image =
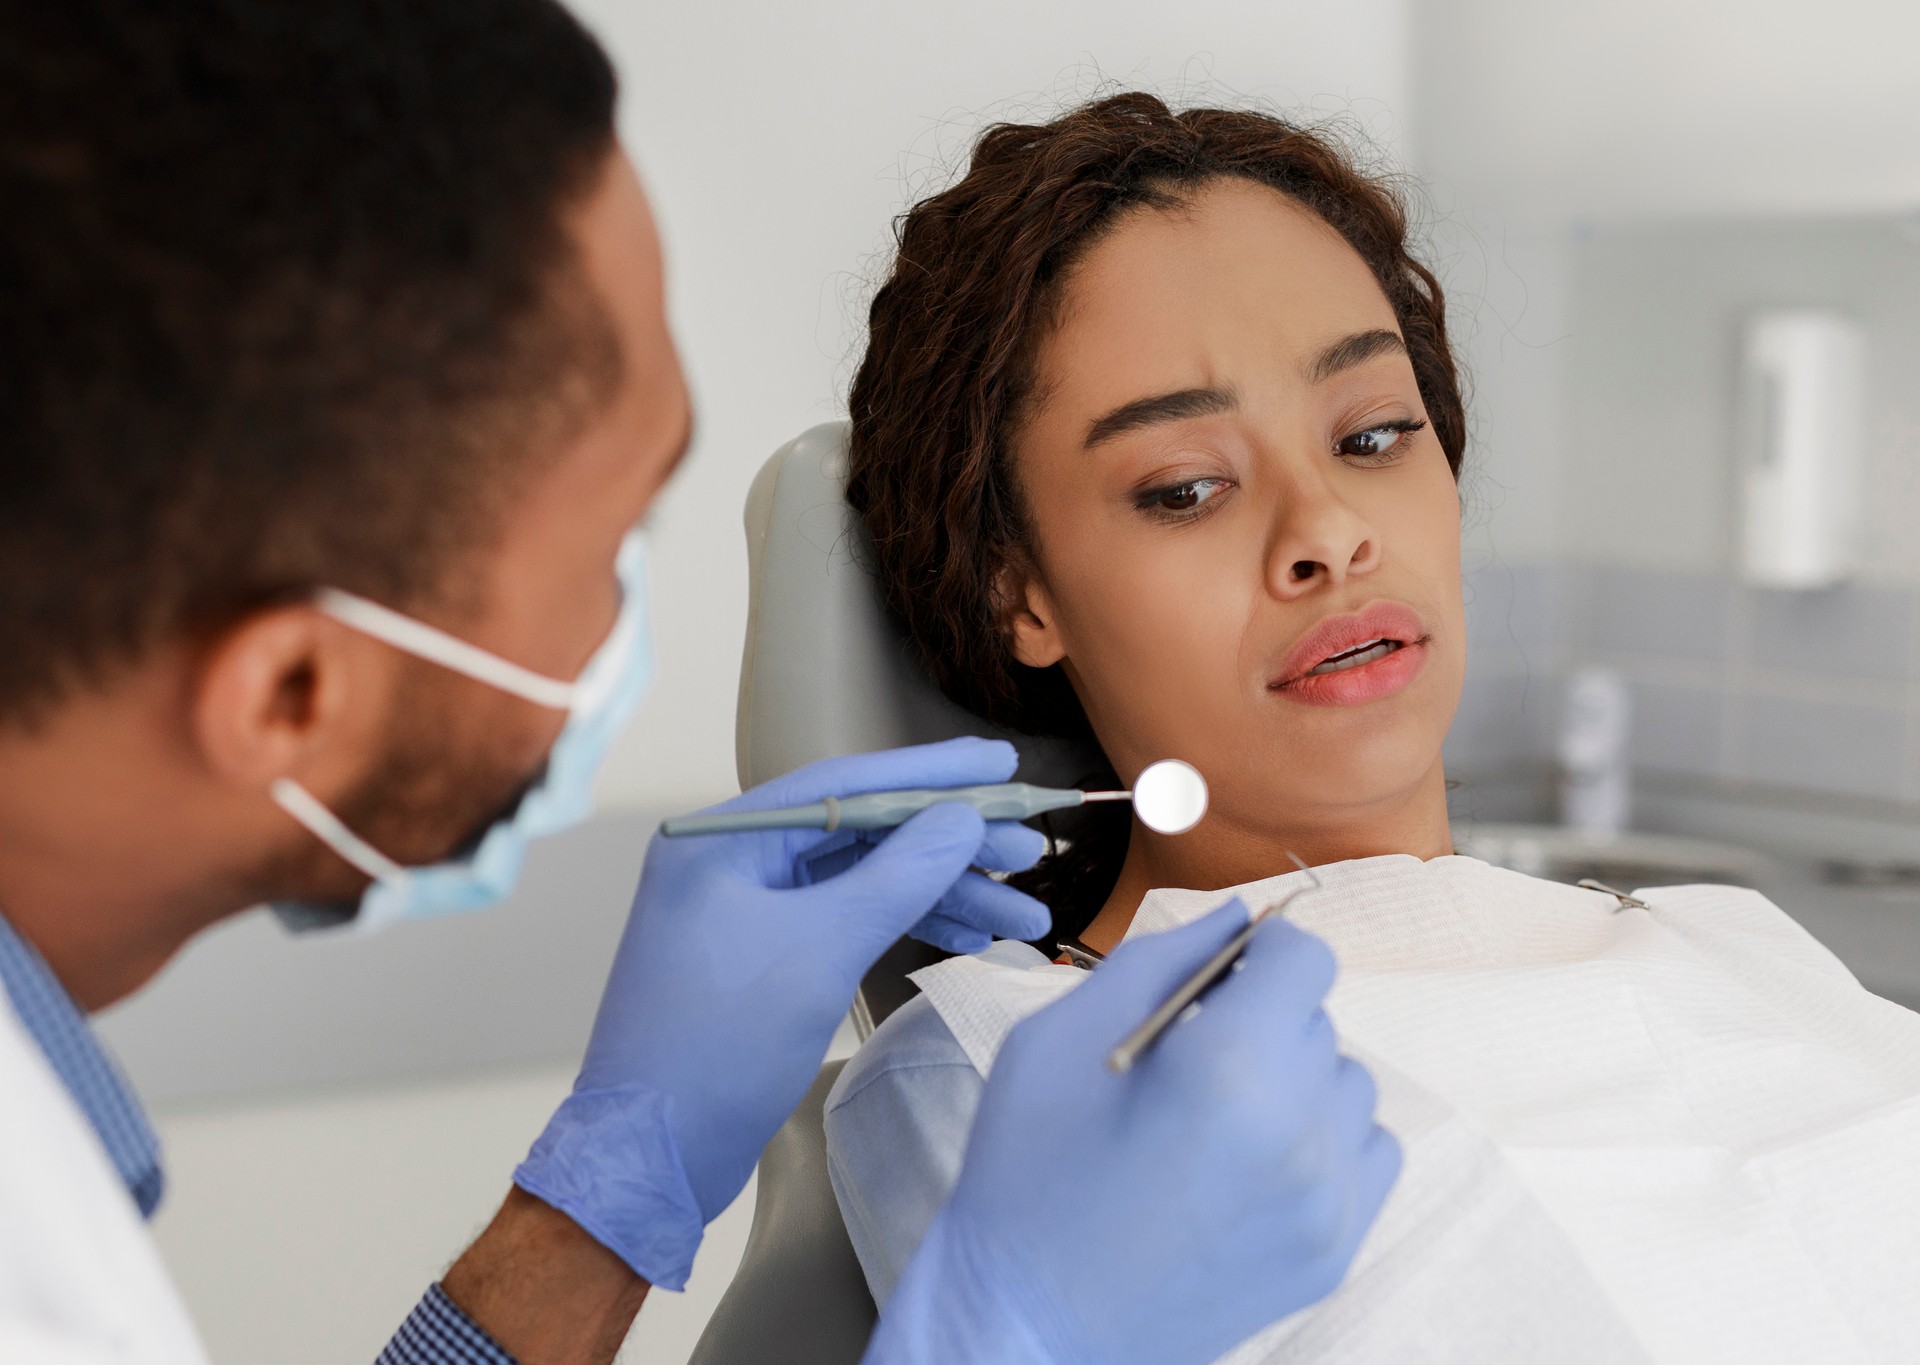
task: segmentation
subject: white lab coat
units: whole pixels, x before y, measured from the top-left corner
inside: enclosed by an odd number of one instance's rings
[[[0,1362],[16,1365],[205,1365],[205,1352],[129,1194],[90,1126],[0,992]]]

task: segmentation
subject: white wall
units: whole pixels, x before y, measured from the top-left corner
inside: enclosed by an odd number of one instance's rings
[[[1910,58],[1920,47],[1920,5],[1900,0],[1414,0],[1410,44],[1409,156],[1437,211],[1441,272],[1451,291],[1475,398],[1469,498],[1468,561],[1592,559],[1700,566],[1719,556],[1722,509],[1719,451],[1680,471],[1644,443],[1597,449],[1580,423],[1573,387],[1591,388],[1592,376],[1569,373],[1589,303],[1601,306],[1615,335],[1622,301],[1574,298],[1574,268],[1589,229],[1680,219],[1913,214],[1920,205],[1920,111]],[[1637,325],[1658,345],[1660,290],[1636,291]],[[1684,356],[1668,387],[1697,379],[1721,363],[1718,357]],[[1677,482],[1687,491],[1649,503],[1635,490]],[[1653,421],[1628,401],[1612,425]]]
[[[1920,204],[1920,105],[1914,100],[1913,54],[1920,49],[1920,6],[1896,0],[1417,0],[1413,52],[1418,84],[1417,160],[1422,169],[1477,205],[1575,215],[1869,211]]]
[[[215,1365],[329,1365],[372,1360],[426,1288],[493,1215],[506,1191],[506,1177],[573,1080],[570,1067],[496,1074],[406,1089],[356,1090],[291,1099],[159,1111],[157,1119],[169,1166],[170,1192],[154,1227],[162,1255],[188,1303]],[[686,1360],[745,1250],[755,1194],[753,1184],[709,1229],[685,1293],[653,1292],[621,1357],[638,1365],[675,1365]]]
[[[1464,564],[1470,571],[1496,564],[1555,558],[1559,550],[1567,431],[1563,416],[1564,367],[1569,330],[1565,231],[1449,204],[1435,196],[1434,220],[1428,228],[1429,258],[1447,293],[1450,328],[1468,400],[1469,442],[1461,480]]]
[[[1889,219],[1825,217],[1809,220],[1714,220],[1602,227],[1572,246],[1572,297],[1579,326],[1568,348],[1565,553],[1584,561],[1711,574],[1728,572],[1734,564],[1739,481],[1738,362],[1744,321],[1760,309],[1798,306],[1836,309],[1860,323],[1866,340],[1864,488],[1858,576],[1883,583],[1920,583],[1920,545],[1912,531],[1920,512],[1920,328],[1920,236]]]
[[[610,767],[603,792],[613,801],[687,805],[733,791],[732,711],[746,604],[740,513],[752,472],[782,441],[842,410],[869,275],[883,263],[891,216],[941,180],[990,116],[1049,112],[1105,77],[1130,85],[1248,95],[1360,118],[1389,149],[1402,139],[1408,82],[1408,22],[1402,0],[1113,0],[1096,5],[1066,0],[951,0],[903,5],[876,0],[639,5],[627,0],[587,0],[577,7],[612,49],[624,82],[622,125],[663,218],[676,325],[695,388],[700,424],[696,455],[657,516],[658,686]]]
[[[1551,742],[1555,663],[1598,662],[1624,669],[1636,687],[1636,764],[1724,791],[1741,782],[1911,801],[1920,785],[1920,651],[1911,585],[1920,584],[1920,555],[1910,529],[1920,510],[1920,412],[1911,398],[1920,338],[1913,305],[1920,269],[1920,115],[1910,57],[1920,44],[1920,5],[1902,0],[1414,0],[1410,156],[1439,211],[1443,259],[1476,392],[1468,557],[1489,600],[1469,606],[1497,640],[1521,636],[1507,617],[1520,618],[1552,648],[1519,649],[1472,676],[1448,754],[1457,768],[1543,767]],[[1868,413],[1872,494],[1862,587],[1800,600],[1742,592],[1733,582],[1735,353],[1744,314],[1776,305],[1834,305],[1856,314],[1870,331]]]

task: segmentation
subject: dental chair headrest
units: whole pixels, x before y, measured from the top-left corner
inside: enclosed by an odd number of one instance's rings
[[[755,478],[744,515],[749,553],[750,599],[736,722],[736,760],[743,789],[821,758],[975,734],[1008,738],[1020,749],[1020,779],[1067,786],[1106,766],[1088,747],[1007,733],[953,704],[932,684],[883,606],[862,527],[845,500],[847,423],[816,425],[775,453]]]

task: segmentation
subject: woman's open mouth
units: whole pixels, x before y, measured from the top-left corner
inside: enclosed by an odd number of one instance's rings
[[[1416,612],[1399,602],[1377,602],[1356,613],[1328,618],[1307,631],[1288,653],[1268,685],[1270,691],[1294,700],[1320,705],[1355,705],[1392,695],[1410,684],[1424,667],[1430,635]]]
[[[1354,649],[1328,659],[1310,670],[1307,676],[1321,676],[1368,664],[1406,646],[1399,640],[1381,639],[1359,646]]]

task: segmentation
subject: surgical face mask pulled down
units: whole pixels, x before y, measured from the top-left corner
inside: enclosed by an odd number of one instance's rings
[[[350,923],[360,931],[480,909],[504,899],[516,886],[529,842],[580,823],[592,811],[592,786],[611,746],[643,698],[654,672],[648,602],[645,541],[637,529],[624,540],[615,562],[623,600],[613,628],[574,682],[559,680],[529,670],[390,608],[336,589],[323,589],[315,604],[335,620],[401,650],[541,706],[569,713],[538,780],[508,816],[496,822],[458,855],[427,866],[402,867],[361,838],[300,784],[284,777],[273,784],[270,796],[297,822],[372,881],[355,904],[275,903],[272,909],[288,928],[306,930]]]

